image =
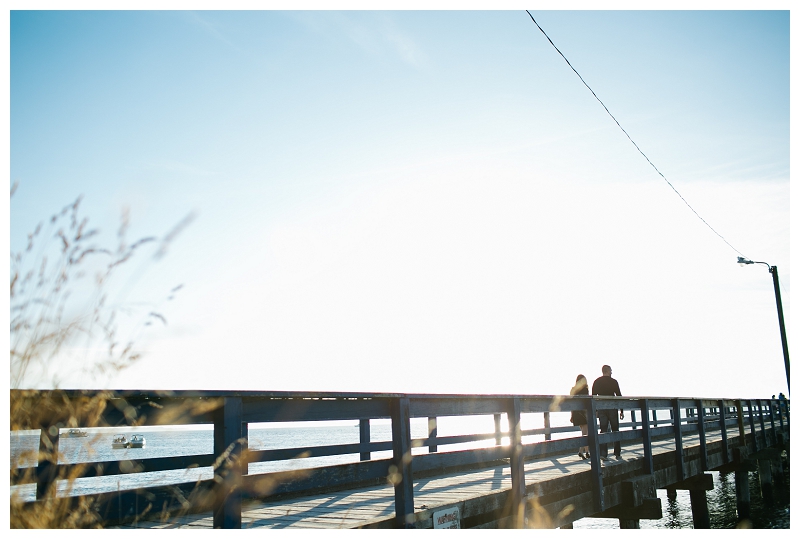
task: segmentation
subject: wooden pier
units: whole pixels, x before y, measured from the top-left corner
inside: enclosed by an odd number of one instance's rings
[[[153,425],[214,424],[214,454],[99,463],[82,466],[79,473],[88,476],[214,466],[214,480],[94,495],[90,501],[103,526],[122,528],[497,528],[544,528],[567,527],[584,517],[616,518],[622,528],[638,528],[640,519],[657,519],[663,516],[656,489],[689,489],[695,528],[709,527],[705,492],[713,488],[709,470],[736,471],[737,505],[741,519],[749,515],[748,471],[758,468],[761,479],[781,476],[780,455],[789,442],[789,402],[784,400],[502,395],[417,395],[249,392],[118,392],[105,395],[109,403],[102,417],[102,425]],[[264,450],[248,449],[248,425],[252,423],[323,420],[359,420],[360,443]],[[624,409],[630,419],[617,433],[599,433],[592,428],[584,438],[576,426],[551,427],[551,414],[585,409],[589,418],[606,409]],[[360,462],[282,472],[248,473],[248,464],[342,454],[359,454]],[[495,416],[495,433],[441,437],[437,433],[437,417],[485,415]],[[53,482],[77,467],[42,460],[36,469],[37,501],[24,504],[31,511],[54,494]],[[57,446],[64,418],[51,413],[41,436],[40,453]],[[370,420],[391,419],[392,441],[371,441]],[[600,462],[600,443],[622,442],[622,459]],[[426,418],[429,435],[418,439],[411,438],[410,418]],[[520,429],[522,414],[540,415],[542,428]],[[489,440],[495,446],[446,451],[448,445]],[[76,401],[93,397],[93,392],[58,392],[57,399]],[[37,399],[53,399],[55,392],[31,392],[24,395],[33,405]],[[591,447],[591,460],[580,460],[575,453],[583,444]],[[392,451],[392,458],[371,459],[377,451]],[[500,432],[501,416],[506,415],[508,432]],[[23,477],[21,470],[12,470],[12,482]]]

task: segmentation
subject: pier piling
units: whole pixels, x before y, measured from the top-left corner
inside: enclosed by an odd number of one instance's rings
[[[766,500],[772,500],[772,486],[773,482],[772,477],[772,468],[771,459],[760,459],[757,461],[758,465],[758,473],[762,497]]]
[[[750,518],[750,492],[748,476],[748,472],[745,470],[737,470],[734,472],[735,478],[737,509],[737,514],[740,521]]]

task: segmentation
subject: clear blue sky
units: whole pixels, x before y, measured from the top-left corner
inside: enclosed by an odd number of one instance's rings
[[[100,381],[67,377],[67,385],[93,387],[447,392],[566,393],[579,372],[593,379],[608,362],[627,395],[768,396],[786,389],[771,277],[763,266],[738,267],[736,252],[703,224],[635,149],[523,10],[426,12],[18,11],[10,13],[10,172],[20,186],[10,203],[10,244],[17,251],[34,226],[83,193],[85,213],[112,243],[121,208],[130,207],[133,236],[162,235],[189,213],[196,216],[165,257],[122,286],[121,297],[149,305],[178,283],[185,286],[173,302],[157,305],[169,324],[146,331],[137,341],[146,358],[117,378]],[[650,159],[706,221],[741,253],[779,266],[787,321],[791,322],[789,235],[789,11],[531,11],[535,18]]]

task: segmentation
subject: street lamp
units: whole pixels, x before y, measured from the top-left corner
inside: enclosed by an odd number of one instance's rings
[[[772,274],[777,306],[778,315],[783,351],[786,375],[787,383],[787,392],[789,389],[789,358],[788,347],[785,329],[779,283],[777,266],[772,266],[765,262],[753,261],[742,257],[738,257],[738,263],[742,266],[749,264],[763,264],[767,266],[770,273]]]

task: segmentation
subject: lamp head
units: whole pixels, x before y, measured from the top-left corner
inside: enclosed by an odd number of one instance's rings
[[[745,258],[740,256],[737,261],[740,266],[743,266],[749,264],[753,264],[754,262]]]

